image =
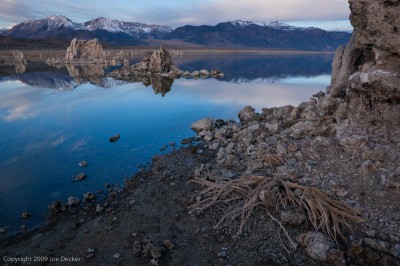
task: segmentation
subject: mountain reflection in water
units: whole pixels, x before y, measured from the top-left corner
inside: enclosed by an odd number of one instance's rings
[[[261,80],[272,83],[286,78],[299,76],[304,77],[310,77],[330,74],[333,55],[329,54],[317,55],[239,55],[226,55],[190,56],[175,59],[175,62],[180,69],[191,71],[203,69],[218,69],[226,75],[218,80],[222,81],[236,83],[247,83],[257,80]],[[154,92],[163,96],[171,90],[174,80],[170,78],[158,75],[154,75],[147,77],[132,77],[122,80],[116,80],[112,78],[106,77],[106,73],[112,71],[100,65],[94,65],[80,66],[68,65],[59,69],[52,67],[42,67],[39,69],[28,66],[25,73],[17,73],[1,77],[2,73],[0,71],[0,81],[13,80],[18,80],[30,86],[54,89],[62,91],[72,91],[82,84],[89,83],[104,88],[109,88],[121,85],[127,83],[139,82],[146,86],[152,85]]]

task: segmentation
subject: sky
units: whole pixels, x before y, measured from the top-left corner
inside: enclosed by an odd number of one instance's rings
[[[97,17],[103,17],[125,21],[140,22],[151,24],[169,25],[174,28],[186,25],[215,25],[220,22],[235,20],[251,20],[255,22],[267,22],[278,21],[297,26],[311,26],[318,27],[328,30],[353,30],[348,18],[350,13],[348,0],[33,0],[0,0],[0,28],[10,28],[14,25],[29,19],[40,19],[52,15],[63,15],[75,22],[81,23]]]

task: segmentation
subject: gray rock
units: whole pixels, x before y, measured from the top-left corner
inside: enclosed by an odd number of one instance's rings
[[[72,207],[73,206],[79,205],[80,201],[77,197],[71,196],[69,198],[68,196],[67,205],[68,205]]]
[[[153,73],[168,73],[176,68],[174,65],[171,54],[165,49],[164,48],[160,48],[160,49],[154,52],[153,53],[150,58],[149,66],[148,70]]]
[[[354,32],[349,42],[346,46],[346,49],[341,46],[336,50],[334,59],[332,65],[332,75],[330,88],[330,93],[333,97],[337,97],[345,92],[345,87],[351,74],[353,74],[356,70],[356,62],[359,57],[359,52],[355,46],[355,32]]]
[[[296,207],[289,207],[284,210],[280,212],[280,217],[282,221],[282,222],[293,225],[299,225],[303,223],[306,219],[306,216],[304,210],[300,208]]]
[[[384,150],[377,148],[379,149],[364,151],[362,154],[362,159],[364,160],[379,161],[383,161],[385,154]]]
[[[198,133],[204,130],[208,130],[212,128],[214,123],[214,119],[210,118],[204,118],[200,120],[199,120],[191,125],[191,129]]]
[[[386,242],[380,240],[368,238],[364,238],[364,244],[372,248],[382,252],[388,252],[389,250],[389,244]]]
[[[330,250],[333,249],[334,244],[332,240],[330,238],[323,234],[318,232],[308,232],[310,233],[300,234],[297,239],[300,244],[307,247],[306,248],[307,254],[312,258],[316,260],[322,261],[326,261]]]
[[[238,116],[241,122],[247,122],[254,121],[256,119],[257,115],[257,112],[256,114],[255,109],[250,106],[247,106],[239,112]]]
[[[66,63],[93,64],[91,63],[102,63],[106,58],[106,54],[101,45],[97,39],[93,39],[89,41],[81,40],[74,38],[71,42],[70,46],[67,49],[65,60]]]
[[[392,246],[390,250],[390,254],[391,254],[395,257],[400,259],[400,244],[396,244]]]

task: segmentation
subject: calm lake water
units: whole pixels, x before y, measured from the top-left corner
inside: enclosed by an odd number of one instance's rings
[[[30,228],[42,222],[48,211],[47,206],[54,200],[66,201],[72,195],[82,199],[83,193],[105,190],[104,183],[123,185],[123,180],[138,171],[138,166],[149,163],[154,155],[162,153],[160,149],[166,144],[173,142],[179,144],[181,139],[194,136],[189,124],[206,116],[225,119],[237,119],[237,113],[246,105],[251,105],[261,112],[261,108],[291,104],[296,105],[309,99],[312,94],[325,89],[330,81],[332,55],[236,55],[189,56],[175,59],[177,65],[184,70],[219,69],[227,75],[221,79],[176,79],[170,88],[157,85],[147,87],[140,83],[128,83],[105,78],[82,78],[72,74],[72,70],[43,67],[28,68],[24,74],[14,74],[10,69],[0,70],[0,162],[0,227],[10,226],[7,234],[18,232],[24,223]],[[74,176],[81,172],[87,173],[87,180],[73,183]],[[21,219],[21,213],[26,210],[33,214],[29,220]],[[109,138],[116,134],[122,135],[118,142],[110,143]],[[89,165],[85,168],[79,168],[78,163],[85,159]],[[166,152],[174,148],[169,146]]]

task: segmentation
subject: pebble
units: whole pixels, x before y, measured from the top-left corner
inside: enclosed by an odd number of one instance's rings
[[[133,200],[129,201],[130,206],[131,205],[134,205],[136,202],[136,200]]]
[[[116,253],[112,256],[115,258],[119,258],[123,256],[119,253]]]
[[[94,253],[95,252],[95,248],[90,248],[90,246],[87,250],[88,253]]]
[[[164,240],[162,244],[162,245],[168,249],[173,249],[175,246],[172,242],[171,240]]]

